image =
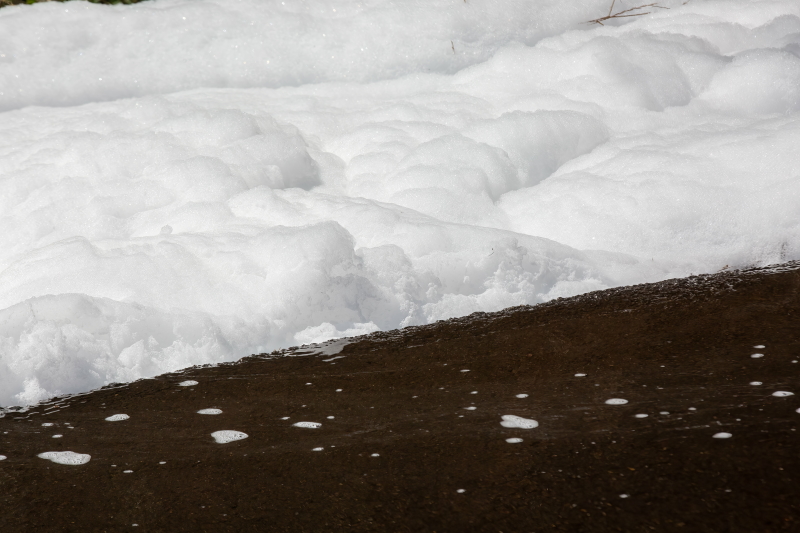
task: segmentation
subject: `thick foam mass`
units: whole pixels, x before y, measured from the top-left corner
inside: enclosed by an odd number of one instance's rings
[[[70,451],[55,451],[53,452],[46,452],[38,454],[38,458],[46,459],[58,464],[69,465],[80,465],[88,463],[92,456],[88,454],[81,454]]]
[[[281,2],[204,0],[156,0],[118,8],[79,2],[6,7],[0,10],[0,290],[0,405],[20,404],[272,350],[543,301],[608,287],[800,258],[800,82],[800,4],[793,0],[664,1],[669,9],[599,27],[580,23],[606,13],[608,1],[395,2],[390,0]]]
[[[539,423],[535,420],[523,418],[515,415],[502,415],[501,425],[508,428],[531,429],[538,427]]]

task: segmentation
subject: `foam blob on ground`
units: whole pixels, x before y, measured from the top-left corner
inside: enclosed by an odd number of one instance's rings
[[[637,414],[636,413],[635,418],[646,418],[650,415],[646,414],[643,414]]]
[[[61,438],[64,436],[60,434],[56,434],[51,437],[53,438]]]
[[[199,414],[208,415],[218,415],[222,413],[222,409],[212,408],[208,408],[206,409],[202,409],[196,412]]]
[[[508,443],[520,443],[524,440],[520,438],[507,438],[506,441]]]
[[[779,397],[784,397],[793,396],[794,394],[793,392],[785,391],[776,391],[772,393],[772,396]]]
[[[470,407],[465,407],[462,409],[469,410],[476,410],[477,408],[473,406],[468,406]]]
[[[315,447],[317,448],[313,448],[312,451],[322,451],[325,449],[322,447]]]
[[[760,353],[754,353],[753,355],[752,353],[750,357],[755,359],[764,357],[764,354]]]
[[[748,383],[753,386],[758,386],[763,384],[763,383],[758,381],[755,381]]]
[[[0,461],[8,459],[7,458],[7,456],[1,455],[0,456]]]
[[[81,454],[70,451],[55,451],[53,452],[45,452],[37,455],[39,458],[46,459],[58,464],[69,465],[80,465],[88,463],[92,456],[88,454]]]
[[[501,426],[508,428],[531,429],[538,427],[539,423],[535,420],[523,418],[515,415],[502,415]]]
[[[43,3],[0,10],[0,228],[0,405],[34,404],[47,398],[273,350],[544,301],[609,287],[800,258],[800,155],[795,148],[800,138],[800,7],[795,0],[730,0],[723,3],[664,0],[665,10],[599,27],[581,24],[606,12],[608,0],[457,2],[324,2],[202,1],[169,0],[112,9],[87,3]]]
[[[515,397],[520,399],[527,398],[528,396],[528,394],[522,393],[520,394],[515,395]]]
[[[183,387],[194,386],[198,384],[198,382],[193,380],[187,380],[178,384],[178,385]]]
[[[217,443],[228,443],[248,438],[247,434],[239,431],[229,430],[222,430],[211,433],[211,435]]]
[[[720,432],[713,435],[713,438],[720,439],[724,439],[731,438],[733,434],[725,432],[724,432]]]
[[[576,372],[575,377],[584,377],[587,375],[584,373],[577,373]]]
[[[756,346],[752,346],[756,349],[763,349],[767,346],[763,345],[754,345]]]
[[[130,418],[129,415],[125,414],[114,414],[104,419],[107,421],[112,421],[110,422],[121,421],[126,420]]]
[[[322,424],[321,423],[302,421],[292,424],[294,427],[307,428],[313,429],[320,428]]]
[[[628,403],[628,400],[619,398],[612,398],[605,401],[605,403],[609,405],[623,405]]]

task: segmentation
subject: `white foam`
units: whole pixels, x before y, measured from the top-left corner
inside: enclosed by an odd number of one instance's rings
[[[515,415],[502,415],[501,425],[508,428],[531,429],[538,427],[539,423],[535,420],[523,418]]]
[[[529,397],[528,396],[528,394],[520,393],[522,394],[518,394],[514,397],[521,399]]]
[[[291,417],[282,417],[281,420],[287,420]]]
[[[754,353],[753,355],[752,353],[750,357],[755,359],[756,358],[760,358],[764,357],[764,354],[762,353]]]
[[[576,372],[575,377],[584,377],[588,374],[582,373],[577,373]]]
[[[0,455],[0,461],[8,459],[6,458],[8,457],[4,455]]]
[[[596,28],[582,23],[603,13],[608,0],[498,0],[491,2],[302,1],[296,2],[163,0],[118,8],[81,3],[9,7],[0,11],[0,228],[0,405],[34,404],[46,398],[303,344],[326,356],[340,348],[322,341],[415,325],[608,288],[745,265],[763,265],[800,258],[800,154],[795,149],[800,118],[800,66],[796,38],[797,0],[702,2],[662,1],[667,9]]]
[[[798,413],[800,413],[800,408],[799,408],[795,411]]]
[[[64,436],[60,434],[56,434],[51,437],[53,438],[61,438]]]
[[[764,349],[765,347],[765,345],[754,345],[756,346],[752,346],[756,349]]]
[[[194,386],[198,384],[198,382],[194,380],[187,380],[177,384],[180,386],[186,387],[190,386]]]
[[[457,489],[456,492],[460,494],[467,492],[464,490],[466,489]]]
[[[53,452],[46,452],[38,454],[38,458],[46,459],[58,464],[69,465],[80,465],[88,463],[92,456],[88,454],[81,454],[70,451],[55,451]]]
[[[104,419],[107,421],[115,422],[116,421],[121,421],[126,420],[130,418],[129,415],[125,414],[115,414]]]
[[[336,389],[336,392],[342,392],[343,389]]]
[[[722,439],[726,439],[732,437],[731,433],[724,432],[720,432],[713,435],[713,438]]]
[[[217,443],[222,443],[220,444],[228,443],[248,438],[247,434],[239,431],[229,430],[222,430],[211,433],[211,435]]]
[[[671,413],[667,411],[660,411],[660,413],[658,414],[664,415],[668,415]]]
[[[694,411],[697,409],[693,407],[689,407],[688,410],[690,411]]]
[[[336,417],[332,416],[328,416],[327,419],[333,419]]]
[[[133,473],[133,471],[131,470],[124,470],[123,473],[130,474],[128,473]]]
[[[609,405],[623,405],[628,403],[628,400],[619,398],[612,398],[605,401],[605,403]]]
[[[159,464],[161,465],[166,464],[166,461],[160,461]]]
[[[468,406],[470,407],[465,407],[462,409],[469,410],[476,410],[477,408],[473,406]]]
[[[459,372],[470,372],[470,370],[468,369],[463,369]]]
[[[779,397],[784,397],[793,396],[794,394],[793,392],[785,391],[776,391],[772,393],[772,396]]]
[[[212,408],[207,408],[197,411],[198,414],[209,415],[218,415],[222,413],[222,409]]]
[[[312,451],[322,451],[325,449],[322,447],[315,447],[317,448],[313,448]]]
[[[646,414],[636,414],[635,417],[638,418],[646,418],[650,415]]]
[[[478,391],[473,391],[471,392],[469,393],[471,394],[478,394]]]
[[[377,453],[373,453],[372,455],[371,453],[371,457],[378,457],[381,455]]]
[[[759,386],[763,384],[762,382],[758,381],[755,381],[748,383],[753,386]]]
[[[307,428],[313,429],[320,428],[322,424],[321,423],[302,421],[293,424],[294,427]]]
[[[523,439],[519,438],[507,438],[506,441],[508,443],[519,443],[523,442]]]
[[[625,499],[629,497],[629,494],[623,494],[625,493],[621,494],[620,493],[619,497]]]
[[[54,425],[54,423],[42,423],[42,426],[45,427],[49,427]]]

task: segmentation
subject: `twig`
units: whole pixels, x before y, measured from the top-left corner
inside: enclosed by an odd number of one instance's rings
[[[634,12],[648,8],[655,9],[670,9],[666,7],[661,6],[656,3],[645,4],[614,13],[612,14],[616,0],[612,0],[612,2],[607,16],[602,17],[585,22],[587,24],[595,24],[604,25],[603,22],[611,19],[642,16],[652,13],[652,11],[632,13]]]

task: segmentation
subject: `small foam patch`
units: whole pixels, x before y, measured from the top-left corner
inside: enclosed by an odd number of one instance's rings
[[[60,434],[55,434],[57,435],[53,435],[52,438],[61,438],[64,436]]]
[[[720,432],[713,435],[713,438],[720,439],[726,439],[732,437],[731,433],[724,432]]]
[[[465,489],[457,489],[457,493],[461,494],[465,492]]]
[[[8,459],[7,458],[7,457],[3,455],[0,455],[0,461]]]
[[[378,457],[381,455],[377,453],[373,453],[372,455],[371,453],[371,457]]]
[[[535,428],[539,425],[537,421],[531,419],[527,419],[514,415],[502,415],[501,425],[508,428],[531,429]]]
[[[755,353],[750,355],[751,358],[760,358],[764,357],[764,354],[760,353]]]
[[[628,400],[619,398],[612,398],[605,401],[605,403],[609,405],[623,405],[628,403]]]
[[[753,382],[748,383],[753,386],[757,386],[762,385],[762,382],[757,381],[753,381]]]
[[[528,394],[521,393],[523,394],[517,394],[516,397],[521,399],[523,398],[527,398],[528,396]]]
[[[520,438],[509,438],[505,440],[508,443],[520,443],[524,440]]]
[[[315,448],[311,451],[322,451],[325,449],[322,447],[318,447],[316,448]]]
[[[293,425],[293,426],[303,428],[308,428],[313,429],[320,428],[322,424],[321,423],[302,421],[294,424]]]
[[[794,393],[787,391],[777,391],[772,394],[772,396],[779,397],[786,397],[794,395]]]
[[[128,473],[133,473],[133,471],[131,470],[124,470],[123,473],[130,474]]]
[[[461,372],[468,372],[471,370],[467,369],[462,369]]]
[[[473,406],[469,406],[471,407],[466,407],[463,409],[468,410],[476,410],[477,408]]]
[[[107,421],[112,421],[110,422],[126,420],[130,418],[129,415],[125,414],[115,414],[104,419]]]
[[[45,427],[49,427],[55,425],[52,423],[43,423],[42,426]]]
[[[755,345],[754,348],[757,349],[764,349],[765,347],[765,345]]]
[[[215,441],[222,444],[240,440],[248,438],[247,434],[239,431],[229,430],[220,430],[222,431],[217,431],[211,434]]]
[[[577,373],[576,372],[575,377],[584,377],[587,375],[584,373]]]
[[[69,451],[55,451],[53,452],[45,452],[37,455],[39,458],[46,459],[58,464],[69,465],[80,465],[88,463],[92,457],[88,454],[80,454]]]
[[[199,414],[208,415],[218,415],[222,413],[221,409],[212,408],[208,408],[206,409],[202,409],[196,412]]]
[[[638,418],[646,418],[650,415],[646,414],[636,414],[635,417]]]
[[[177,385],[185,387],[197,385],[198,383],[197,381],[193,380],[185,380]]]

